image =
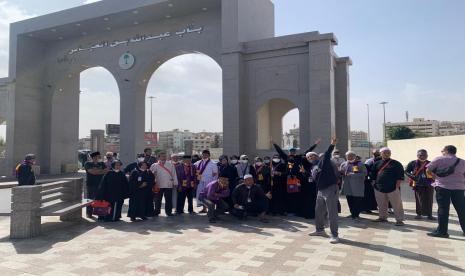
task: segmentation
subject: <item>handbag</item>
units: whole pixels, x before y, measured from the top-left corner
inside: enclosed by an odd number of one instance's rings
[[[299,188],[300,186],[300,181],[297,177],[293,176],[289,176],[287,180],[287,193],[297,193],[301,190]]]
[[[106,216],[110,214],[111,212],[111,205],[109,202],[102,200],[96,200],[98,201],[93,201],[91,204],[92,210],[92,214],[98,216]]]
[[[433,173],[439,177],[446,177],[453,174],[455,171],[455,169],[460,162],[462,160],[459,158],[458,157],[456,161],[452,166],[445,168],[435,168],[437,169],[433,170]]]

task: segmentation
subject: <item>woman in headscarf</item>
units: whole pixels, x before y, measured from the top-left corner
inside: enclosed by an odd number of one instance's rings
[[[148,169],[148,165],[146,161],[143,161],[138,163],[138,168],[131,173],[129,187],[130,195],[128,215],[131,219],[131,221],[136,221],[136,218],[139,218],[143,220],[146,220],[148,216],[153,216],[154,211],[153,202],[153,194],[152,190],[154,183],[154,176],[152,172]]]
[[[287,169],[280,157],[278,153],[273,156],[271,169],[272,183],[271,194],[272,192],[271,205],[271,209],[270,211],[272,215],[286,215],[286,205],[287,183]]]
[[[123,171],[121,171],[122,166],[122,162],[118,160],[112,162],[111,166],[111,170],[106,174],[104,176],[98,190],[97,195],[97,200],[104,200],[110,203],[111,209],[111,213],[104,218],[105,221],[119,221],[121,218],[121,214],[122,208],[124,201],[128,196],[128,181]]]

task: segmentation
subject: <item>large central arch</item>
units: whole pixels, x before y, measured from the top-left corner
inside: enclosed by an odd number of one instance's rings
[[[12,24],[11,29],[9,78],[13,97],[7,124],[7,154],[10,165],[21,160],[26,153],[35,153],[43,172],[57,174],[70,162],[75,163],[75,155],[78,119],[76,115],[80,73],[85,69],[98,66],[106,68],[116,79],[120,91],[121,159],[126,163],[134,159],[136,153],[143,149],[145,104],[146,89],[151,74],[165,61],[181,54],[201,52],[213,58],[222,68],[223,80],[223,112],[224,152],[229,155],[243,153],[253,155],[263,153],[262,141],[257,145],[257,112],[268,100],[281,99],[292,102],[300,110],[301,147],[305,148],[317,137],[328,138],[336,134],[340,141],[340,150],[347,150],[349,141],[348,105],[349,89],[348,67],[351,59],[338,57],[333,50],[338,41],[332,33],[324,34],[312,32],[275,38],[274,6],[271,0],[103,0],[99,2]]]

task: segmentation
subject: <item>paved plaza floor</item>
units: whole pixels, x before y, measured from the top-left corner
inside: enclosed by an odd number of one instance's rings
[[[174,217],[161,216],[149,221],[132,223],[126,218],[118,223],[99,223],[84,219],[79,223],[65,223],[52,219],[43,220],[43,236],[34,239],[10,241],[9,236],[9,217],[0,218],[0,275],[197,275],[410,275],[465,275],[465,239],[462,235],[455,214],[451,218],[450,240],[426,237],[426,232],[434,228],[435,222],[413,220],[414,202],[405,203],[408,219],[405,227],[395,227],[393,223],[383,224],[372,222],[376,215],[363,215],[362,222],[353,222],[348,216],[345,200],[341,198],[344,210],[340,220],[341,244],[331,245],[327,239],[307,236],[313,229],[313,220],[306,220],[294,217],[272,217],[270,223],[265,225],[253,219],[240,222],[228,216],[218,223],[211,226],[204,215],[186,215]]]

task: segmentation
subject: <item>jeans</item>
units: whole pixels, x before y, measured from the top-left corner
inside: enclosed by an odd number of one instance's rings
[[[458,215],[460,224],[463,232],[465,233],[465,201],[464,190],[451,190],[439,187],[436,187],[436,198],[438,206],[438,225],[437,232],[441,234],[446,234],[448,231],[449,214],[450,208],[451,201]]]

